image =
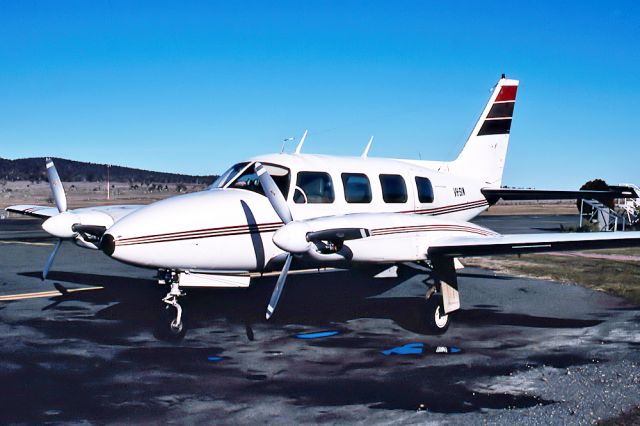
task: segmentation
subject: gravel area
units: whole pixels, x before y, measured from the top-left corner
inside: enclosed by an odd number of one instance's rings
[[[65,244],[46,283],[40,282],[39,271],[52,246],[11,243],[22,225],[13,223],[14,229],[0,228],[0,291],[2,295],[49,290],[55,282],[68,287],[101,286],[102,290],[77,292],[61,296],[0,303],[0,378],[4,391],[0,403],[0,423],[90,422],[97,423],[200,423],[509,424],[590,424],[619,415],[640,405],[640,308],[613,296],[571,285],[498,275],[471,267],[459,272],[462,306],[445,336],[428,335],[418,319],[427,276],[419,275],[405,281],[394,279],[377,280],[360,271],[291,276],[275,318],[266,323],[264,309],[275,281],[273,277],[260,279],[248,290],[190,291],[184,304],[190,329],[185,339],[177,344],[158,339],[154,333],[160,299],[166,291],[152,281],[153,272],[122,265],[98,253]],[[387,350],[419,347],[420,353],[384,355]],[[303,339],[298,334],[334,331],[323,337]],[[31,224],[23,230],[29,235],[37,230]]]

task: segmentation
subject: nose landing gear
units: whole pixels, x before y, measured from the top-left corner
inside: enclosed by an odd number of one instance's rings
[[[176,315],[175,319],[171,321],[170,325],[170,329],[172,333],[178,334],[183,331],[182,312],[182,308],[178,302],[178,298],[186,294],[180,289],[178,282],[171,283],[171,288],[168,294],[163,298],[163,302],[167,304],[166,308],[173,306],[176,310]]]
[[[179,283],[179,277],[177,273],[173,271],[166,271],[164,279],[165,283],[170,285],[170,290],[162,300],[163,303],[161,315],[161,320],[157,331],[161,336],[171,340],[179,340],[183,338],[186,332],[183,319],[183,310],[178,302],[178,298],[184,296],[185,292],[181,290]],[[175,310],[175,316],[171,315],[174,308]]]

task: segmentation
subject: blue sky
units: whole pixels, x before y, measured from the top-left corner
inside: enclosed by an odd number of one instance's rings
[[[305,152],[359,155],[371,134],[376,138],[370,155],[443,160],[455,158],[501,73],[521,80],[504,180],[507,185],[570,189],[598,176],[611,183],[640,181],[638,125],[640,110],[640,3],[631,1],[589,2],[340,1],[216,2],[110,1],[0,1],[0,156],[7,158],[50,156],[193,174],[219,173],[232,163],[257,154],[279,151],[283,139],[309,130]]]

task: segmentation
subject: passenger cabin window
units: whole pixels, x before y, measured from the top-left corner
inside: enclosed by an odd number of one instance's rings
[[[243,189],[258,193],[264,196],[264,191],[261,185],[258,177],[255,171],[255,163],[249,167],[228,186],[228,188]],[[288,194],[290,183],[290,173],[288,169],[277,165],[263,163],[264,167],[271,176],[283,195],[286,200]]]
[[[434,200],[434,195],[433,188],[431,182],[428,178],[420,177],[415,178],[417,188],[418,198],[420,203],[432,203]]]
[[[407,202],[407,193],[405,181],[402,176],[390,174],[380,174],[380,181],[382,189],[383,200],[387,203],[403,203]]]
[[[332,180],[329,174],[322,172],[299,172],[297,176],[296,188],[294,194],[294,202],[298,204],[311,203],[332,203],[335,198]]]
[[[365,174],[348,173],[344,173],[341,175],[345,193],[345,199],[347,203],[370,203],[372,199],[372,195],[370,183],[368,178]]]

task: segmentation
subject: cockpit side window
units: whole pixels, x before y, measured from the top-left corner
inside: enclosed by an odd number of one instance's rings
[[[311,203],[333,203],[335,198],[333,183],[330,175],[323,172],[299,172],[297,176],[296,189],[294,195],[294,202],[298,204]]]
[[[264,196],[264,192],[257,175],[255,171],[255,163],[249,167],[228,186],[228,188],[243,189],[258,193]],[[286,199],[288,194],[290,183],[290,174],[289,169],[276,165],[263,163],[263,165],[274,181],[282,193],[284,198]]]

